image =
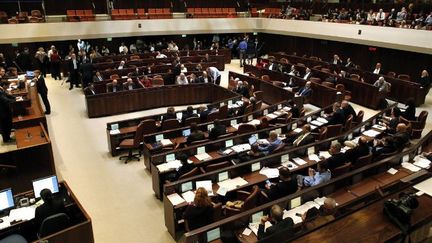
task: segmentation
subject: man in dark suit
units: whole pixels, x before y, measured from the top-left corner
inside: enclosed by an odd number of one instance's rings
[[[90,83],[90,85],[84,89],[84,93],[86,96],[91,95],[95,95],[96,93],[95,89],[94,88],[94,84],[92,83]]]
[[[123,83],[123,90],[132,90],[136,88],[136,86],[132,79],[133,78],[128,78],[126,82]]]
[[[174,107],[171,107],[167,108],[167,113],[163,115],[162,120],[162,122],[170,119],[176,119],[175,109]]]
[[[204,107],[200,107],[200,118],[201,122],[206,122],[207,120],[207,118],[209,114],[217,111],[217,109],[215,109],[210,103],[208,106],[207,104],[207,109],[204,110]]]
[[[305,86],[301,88],[300,89],[296,94],[298,96],[308,97],[312,96],[313,91],[311,87],[311,82],[309,81],[307,82],[306,82]]]
[[[35,70],[34,73],[35,76],[34,80],[36,83],[36,85],[38,92],[40,95],[45,107],[45,114],[47,114],[47,115],[51,113],[51,109],[49,101],[47,96],[48,94],[48,89],[45,82],[43,75],[41,75],[41,71],[37,70]]]
[[[384,71],[381,67],[381,63],[378,62],[375,67],[375,68],[373,72],[375,74],[381,75],[384,74]]]
[[[15,97],[12,96],[5,92],[4,88],[0,86],[0,126],[4,143],[10,142],[11,137],[10,139],[11,130],[13,126],[12,119],[12,112],[10,108],[10,104],[14,102],[15,102]]]
[[[71,59],[69,62],[69,78],[70,86],[69,90],[72,90],[74,85],[78,88],[79,86],[80,88],[79,81],[79,68],[80,64],[75,54],[73,54],[71,55]]]
[[[193,113],[193,108],[192,106],[188,106],[186,110],[186,111],[183,112],[182,117],[182,124],[185,124],[185,122],[188,118],[195,117],[199,117],[198,114]]]
[[[351,105],[350,105],[348,101],[344,100],[341,102],[341,106],[344,114],[345,119],[348,119],[349,115],[352,115],[353,117],[353,121],[355,121],[357,117],[357,115],[355,111]]]
[[[270,200],[275,200],[282,197],[289,195],[296,192],[298,188],[298,184],[295,176],[290,174],[289,168],[285,167],[281,167],[279,170],[280,180],[278,183],[274,183],[266,184],[266,189],[264,193],[267,195]]]
[[[336,168],[343,165],[347,162],[347,159],[344,153],[341,152],[341,144],[339,143],[335,143],[331,145],[329,152],[331,156],[325,160],[328,166],[328,170],[329,168],[331,172],[332,171]]]
[[[367,141],[368,140],[364,137],[362,135],[359,139],[358,144],[359,145],[355,147],[346,151],[345,155],[348,161],[349,161],[353,164],[355,164],[357,162],[358,158],[365,156],[369,154],[369,147]]]
[[[289,100],[288,103],[291,108],[290,111],[291,115],[292,113],[292,118],[299,118],[300,116],[300,111],[299,109],[293,100]]]
[[[271,217],[265,216],[262,217],[258,229],[258,240],[260,240],[283,231],[288,231],[293,228],[294,224],[293,220],[289,217],[283,219],[283,212],[282,208],[278,205],[274,205],[271,209],[270,214]],[[268,227],[264,233],[265,224],[266,222],[270,220],[270,218],[272,222],[272,226]]]
[[[52,196],[52,192],[48,189],[43,189],[40,193],[42,199],[44,203],[36,208],[35,213],[35,220],[36,224],[40,226],[44,219],[45,219],[50,216],[60,213],[66,213],[65,207],[62,201],[60,200],[55,200]]]
[[[330,63],[333,64],[337,65],[341,65],[342,64],[342,60],[340,59],[338,55],[335,54],[333,57],[333,58]]]
[[[89,59],[84,59],[81,65],[80,66],[80,71],[82,75],[82,80],[84,88],[85,87],[87,87],[90,82],[92,82],[93,69],[93,65],[91,64]]]
[[[107,89],[107,93],[116,92],[118,92],[122,90],[122,89],[121,85],[119,85],[117,80],[115,79],[110,83],[109,83],[106,85]]]
[[[199,129],[196,123],[192,123],[190,126],[191,132],[189,136],[187,137],[186,142],[188,144],[192,143],[193,142],[205,139],[205,133],[200,130]]]
[[[309,144],[315,142],[315,138],[314,137],[311,133],[311,128],[309,124],[305,124],[302,128],[302,132],[298,134],[293,143],[294,146],[298,147]]]
[[[214,126],[209,132],[209,139],[215,140],[216,139],[221,135],[227,134],[226,133],[226,127],[225,125],[221,123],[219,119],[215,119],[214,122]]]
[[[278,64],[273,62],[273,60],[270,60],[268,65],[268,69],[272,71],[277,71],[279,69],[279,65]]]
[[[343,110],[342,110],[339,102],[335,102],[333,105],[333,113],[330,114],[329,117],[327,117],[328,122],[327,125],[335,125],[339,124],[344,125],[345,121],[345,116]]]
[[[355,65],[351,60],[350,58],[347,58],[347,63],[346,61],[345,67],[350,68],[354,68],[355,66]]]
[[[99,82],[104,80],[103,76],[101,75],[99,71],[98,70],[95,74],[95,76],[93,78],[93,82]]]

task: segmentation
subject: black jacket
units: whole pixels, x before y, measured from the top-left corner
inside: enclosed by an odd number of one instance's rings
[[[15,97],[3,91],[0,91],[0,118],[2,119],[9,118],[11,119],[12,114],[10,106],[11,103],[15,102]]]
[[[346,160],[347,162],[346,155],[343,153],[338,153],[333,155],[325,161],[327,161],[328,170],[329,169],[332,171],[336,168],[345,164]]]
[[[66,213],[66,211],[63,202],[59,200],[54,200],[50,203],[45,203],[40,206],[36,208],[35,215],[35,221],[39,226],[43,221],[44,219],[50,216],[60,213]]]
[[[345,117],[344,113],[342,109],[339,109],[335,112],[329,117],[327,125],[335,125],[339,124],[344,125],[345,121]]]
[[[36,84],[37,89],[38,91],[41,95],[46,94],[48,93],[48,89],[46,85],[45,80],[43,76],[44,75],[40,75],[40,76],[37,81]]]
[[[209,139],[215,140],[216,139],[221,135],[226,134],[226,126],[222,124],[221,125],[215,126],[213,127],[209,133]]]
[[[269,199],[274,200],[291,194],[296,192],[298,188],[297,181],[294,175],[290,180],[278,182],[276,185],[272,185],[268,191],[266,193],[269,198]]]
[[[188,221],[190,231],[191,230],[196,229],[211,223],[213,222],[213,207],[209,206],[210,207],[197,207],[194,205],[189,205],[186,209],[184,215],[184,219]]]
[[[369,154],[369,147],[367,144],[363,144],[356,147],[347,151],[346,151],[345,155],[347,160],[354,164],[358,159],[359,158],[365,156]]]
[[[258,239],[260,240],[283,231],[291,229],[294,227],[294,223],[292,219],[289,217],[288,217],[283,220],[282,221],[272,225],[271,227],[267,228],[266,232],[264,232],[264,225],[260,224],[259,223],[258,234]]]
[[[174,113],[170,114],[172,113],[166,113],[168,114],[164,114],[162,118],[162,121],[165,121],[171,119],[176,119],[176,114]]]
[[[186,140],[186,143],[189,144],[195,141],[197,141],[205,139],[205,136],[203,132],[201,131],[196,131],[198,132],[194,132],[189,135]]]
[[[357,115],[355,111],[351,105],[348,105],[348,106],[342,109],[343,110],[345,119],[348,119],[349,115],[353,115],[353,121],[355,121],[357,117]]]

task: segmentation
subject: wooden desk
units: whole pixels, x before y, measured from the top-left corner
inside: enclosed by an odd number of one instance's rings
[[[216,101],[238,96],[237,94],[214,84],[191,84],[187,85],[175,85],[171,86],[155,87],[144,89],[138,89],[130,91],[122,91],[114,93],[98,94],[85,97],[87,110],[89,118],[118,114],[135,111],[161,107],[195,104],[212,103]]]
[[[43,110],[41,106],[36,86],[29,86],[28,89],[27,99],[30,100],[30,106],[25,108],[27,109],[26,110],[24,114],[20,114],[16,116],[13,117],[13,127],[16,129],[32,126],[37,126],[41,123],[47,128],[46,118]]]

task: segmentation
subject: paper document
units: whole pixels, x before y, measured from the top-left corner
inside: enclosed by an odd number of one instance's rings
[[[320,117],[319,116],[316,120],[324,124],[328,123],[328,120],[324,118]]]
[[[160,140],[160,142],[162,146],[166,146],[173,145],[173,144],[170,139],[164,139]]]
[[[414,186],[414,188],[420,191],[422,191],[430,196],[432,196],[432,178],[429,179],[424,181]]]
[[[159,171],[160,172],[164,172],[170,170],[170,168],[167,163],[162,163],[164,164],[160,164],[156,166]]]
[[[174,193],[167,196],[167,197],[171,203],[175,206],[180,204],[184,202],[186,201],[181,197],[181,196],[176,193]]]
[[[260,144],[269,144],[269,143],[267,139],[258,139],[257,143],[258,142]]]
[[[207,192],[209,196],[213,196],[212,181],[210,180],[207,180],[203,181],[196,181],[196,188],[202,187],[207,190]]]
[[[235,124],[237,125],[232,125],[233,128],[237,130],[238,130],[238,129],[241,124]]]
[[[256,119],[253,120],[247,123],[249,124],[257,126],[261,124],[261,121]]]
[[[234,151],[231,149],[227,149],[223,151],[223,154],[226,155],[230,154],[230,153]]]
[[[282,166],[286,167],[290,170],[293,170],[299,167],[295,164],[296,163],[289,161],[285,161],[287,162],[282,163]]]
[[[324,200],[325,202],[326,197],[319,197],[315,199],[314,198],[314,202],[318,204],[320,206],[324,205]]]
[[[362,133],[363,135],[375,138],[377,135],[381,134],[382,133],[375,130],[368,130],[366,131],[365,131]]]
[[[253,231],[248,228],[245,228],[243,232],[241,233],[244,235],[249,236],[252,232]]]
[[[29,207],[25,207],[14,209],[11,210],[9,214],[9,218],[11,221],[18,220],[30,220],[34,218],[35,217],[35,213],[36,207],[30,206]]]
[[[189,191],[182,193],[182,196],[184,200],[188,203],[189,203],[193,202],[195,197],[195,193],[192,191]]]
[[[310,122],[311,124],[319,127],[323,125],[325,123],[320,122],[316,120]]]
[[[212,159],[212,158],[209,154],[205,153],[200,153],[202,154],[198,154],[194,156],[200,161],[204,161]]]
[[[272,114],[268,114],[267,117],[271,119],[275,119],[277,116],[278,115]]]
[[[120,130],[118,129],[114,129],[116,130],[110,130],[110,135],[113,135],[120,134]]]
[[[301,166],[302,165],[304,165],[308,163],[302,159],[297,157],[298,158],[293,158],[292,160],[297,164]]]
[[[392,175],[393,175],[395,174],[399,171],[393,168],[391,168],[386,172]]]
[[[417,172],[417,171],[421,170],[421,168],[414,165],[410,163],[404,162],[403,164],[402,162],[402,167],[407,169],[413,172]]]
[[[429,167],[431,163],[431,161],[425,158],[419,157],[421,156],[417,156],[414,158],[414,162],[413,164],[419,167],[424,168],[425,168],[425,169]]]
[[[386,127],[376,124],[371,127],[373,128],[381,131],[385,131],[386,129]]]
[[[260,170],[259,174],[261,174],[267,176],[269,178],[275,178],[279,177],[279,170],[276,168],[270,168],[264,167]]]
[[[172,169],[177,169],[181,167],[182,165],[181,161],[179,160],[175,160],[167,162],[167,166]]]
[[[2,229],[6,228],[10,226],[10,221],[11,221],[9,217],[10,216],[6,216],[1,218],[3,221],[4,222],[0,223],[0,229]]]
[[[309,154],[308,156],[309,160],[313,160],[314,161],[319,162],[320,160],[318,156],[319,155],[313,154]]]
[[[293,130],[293,132],[298,133],[302,132],[302,128],[297,128]]]
[[[329,152],[327,151],[320,151],[319,153],[319,157],[324,157],[326,159],[330,158],[331,156]]]

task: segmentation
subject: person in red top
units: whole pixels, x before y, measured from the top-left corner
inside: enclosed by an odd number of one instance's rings
[[[51,74],[55,81],[56,79],[61,80],[60,65],[61,67],[61,58],[56,49],[53,49],[51,54],[50,57],[51,70]]]
[[[262,69],[260,68],[265,68],[266,67],[266,63],[261,59],[260,58],[258,62],[257,60],[256,67]]]
[[[145,75],[144,75],[142,79],[138,81],[146,88],[152,87],[152,84],[150,79]]]

